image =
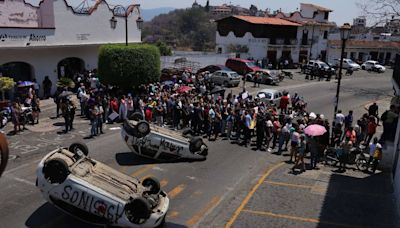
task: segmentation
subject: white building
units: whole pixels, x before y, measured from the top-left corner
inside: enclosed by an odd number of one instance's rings
[[[99,0],[91,7],[78,11],[72,7],[64,0],[43,0],[39,6],[33,6],[22,0],[1,0],[0,5],[0,69],[3,76],[14,77],[15,81],[36,79],[40,84],[46,75],[52,80],[54,89],[57,79],[62,76],[72,77],[75,73],[85,70],[91,70],[97,68],[98,54],[99,47],[103,44],[112,43],[125,43],[125,19],[121,12],[122,8],[111,9],[105,1]],[[141,33],[137,26],[136,21],[139,16],[139,5],[131,6],[128,10],[128,31],[129,43],[141,42]],[[111,21],[117,21],[116,25],[113,29]]]
[[[267,59],[269,63],[274,63],[286,59],[295,63],[303,62],[303,60],[319,58],[325,60],[327,56],[328,35],[331,29],[335,27],[335,23],[329,22],[329,14],[333,10],[311,4],[302,4],[299,11],[294,12],[287,14],[280,12],[276,12],[276,14],[265,17],[235,16],[217,20],[218,27],[216,35],[216,48],[217,52],[226,53],[233,52],[231,47],[238,46],[247,46],[249,51],[245,54],[241,57],[251,57],[255,59]]]

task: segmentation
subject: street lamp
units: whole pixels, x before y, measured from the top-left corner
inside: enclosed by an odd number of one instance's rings
[[[349,38],[351,30],[351,27],[349,23],[345,23],[344,25],[340,27],[340,37],[342,41],[341,52],[340,64],[339,69],[339,73],[337,87],[335,104],[334,111],[333,124],[332,129],[334,129],[334,125],[338,109],[339,97],[341,82],[343,65],[343,61],[345,48],[346,42]],[[333,130],[332,133],[333,135]]]
[[[129,5],[125,7],[121,5],[118,5],[113,8],[113,15],[111,19],[110,20],[110,25],[112,29],[115,29],[117,25],[117,21],[114,16],[118,16],[126,18],[125,19],[125,43],[127,47],[128,45],[128,16],[134,11],[132,10],[137,10],[139,16],[136,21],[137,28],[140,30],[143,28],[143,24],[144,22],[140,15],[140,5],[138,4],[132,4],[134,5]]]

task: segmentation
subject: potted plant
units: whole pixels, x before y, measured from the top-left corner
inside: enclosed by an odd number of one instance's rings
[[[7,77],[0,77],[0,90],[2,97],[2,101],[0,101],[0,108],[6,107],[8,105],[9,101],[5,99],[5,92],[10,90],[13,89],[16,83],[13,78]]]
[[[62,77],[58,80],[57,85],[57,87],[64,88],[69,88],[71,89],[75,87],[75,84],[72,79],[71,79],[67,77]]]

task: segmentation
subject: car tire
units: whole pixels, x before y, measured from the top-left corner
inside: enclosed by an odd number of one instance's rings
[[[228,82],[226,81],[224,81],[223,84],[224,87],[228,88],[229,86]]]
[[[182,135],[186,137],[189,136],[193,136],[194,135],[194,131],[192,129],[188,128],[186,130],[185,128],[182,132]]]
[[[86,144],[78,142],[75,142],[71,144],[68,149],[69,151],[75,154],[78,154],[79,150],[80,151],[86,156],[88,156],[89,150]]]
[[[203,145],[203,141],[201,137],[193,137],[190,141],[189,149],[192,153],[197,152],[201,150],[201,146]]]
[[[150,191],[145,191],[150,194],[156,194],[160,193],[161,188],[160,183],[157,179],[150,177],[148,177],[142,181],[142,185],[145,187],[150,187]]]
[[[47,181],[52,184],[60,184],[64,182],[70,173],[68,166],[68,164],[63,160],[59,158],[55,158],[48,161],[44,164],[43,171],[44,176]]]
[[[361,70],[365,70],[365,66],[360,67],[363,69]]]
[[[131,116],[130,114],[129,120],[133,120],[137,121],[144,120],[144,118],[142,114],[143,113],[138,112],[134,112]]]
[[[126,132],[127,134],[131,136],[135,136],[137,135],[136,131],[136,127],[128,120],[125,120],[123,124],[123,128]]]
[[[136,130],[138,137],[143,137],[149,134],[150,132],[150,126],[148,122],[143,120],[139,121],[136,125]]]
[[[151,206],[147,199],[143,197],[136,197],[138,198],[131,199],[125,206],[125,213],[129,221],[135,224],[143,224],[151,215]]]

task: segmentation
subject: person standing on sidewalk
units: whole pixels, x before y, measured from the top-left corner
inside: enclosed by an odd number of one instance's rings
[[[70,123],[69,129],[70,131],[74,129],[73,126],[74,116],[75,118],[76,107],[75,103],[69,98],[67,100],[68,104],[69,116],[69,125]]]
[[[60,107],[62,115],[64,118],[64,122],[65,128],[64,133],[68,133],[68,131],[71,125],[70,122],[70,111],[67,98],[62,98],[60,102]]]
[[[89,111],[90,113],[91,132],[90,138],[91,136],[91,138],[98,135],[96,133],[97,127],[97,118],[99,111],[97,105],[91,103]]]
[[[48,76],[45,76],[45,78],[42,83],[43,85],[44,94],[44,98],[47,99],[51,96],[51,91],[52,83]]]
[[[368,107],[368,114],[369,116],[373,116],[377,119],[377,123],[379,126],[379,113],[378,115],[379,108],[376,102],[373,103],[373,104]]]
[[[382,146],[379,144],[377,144],[376,147],[376,149],[373,155],[373,162],[372,169],[372,173],[375,173],[379,163],[382,159]]]
[[[304,159],[306,148],[305,136],[303,135],[300,136],[300,141],[298,147],[298,151],[295,164],[294,165],[292,168],[293,173],[294,172],[296,167],[300,164],[302,169],[301,168],[301,172],[305,172],[306,170]]]
[[[97,136],[99,134],[104,134],[103,129],[103,116],[104,110],[102,106],[101,102],[98,102],[96,105],[98,110],[97,117],[97,123],[96,132]]]
[[[367,145],[368,145],[372,139],[372,138],[376,132],[377,125],[375,121],[375,117],[374,116],[370,116],[369,119],[367,127],[368,130],[366,139],[365,138],[366,144]]]

